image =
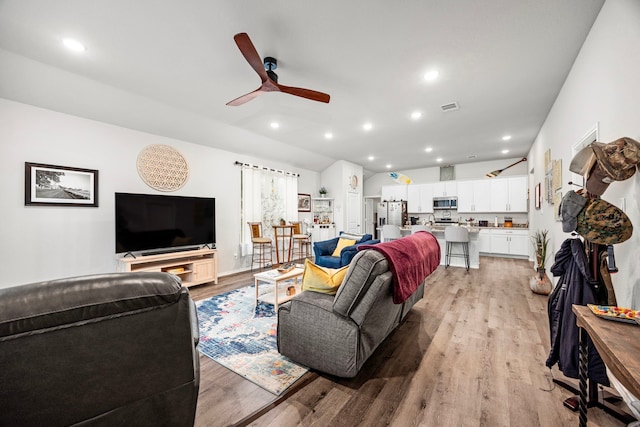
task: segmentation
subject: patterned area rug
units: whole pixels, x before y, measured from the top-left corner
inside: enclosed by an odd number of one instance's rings
[[[308,369],[291,361],[278,353],[276,341],[277,320],[273,305],[260,302],[255,305],[255,286],[249,286],[210,298],[206,300],[196,302],[200,331],[199,350],[210,358],[272,393],[279,395],[304,374]],[[272,285],[260,284],[260,293],[274,290]]]

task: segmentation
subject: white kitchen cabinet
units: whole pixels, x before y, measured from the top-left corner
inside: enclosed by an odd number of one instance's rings
[[[433,213],[433,201],[432,184],[413,184],[408,186],[407,191],[407,209],[408,213]]]
[[[528,179],[525,175],[520,177],[509,178],[509,204],[510,212],[528,212]]]
[[[333,212],[334,200],[333,198],[312,198],[312,211],[315,224],[334,224],[334,219]]]
[[[457,181],[439,181],[441,182],[436,182],[432,184],[433,192],[433,197],[452,197],[457,196]]]
[[[408,200],[407,195],[407,189],[408,185],[396,184],[398,185],[390,185],[382,186],[381,191],[381,201],[404,201]]]
[[[491,253],[497,254],[523,256],[529,257],[529,239],[528,230],[493,229],[491,232]]]
[[[471,180],[467,181],[457,181],[458,212],[466,213],[477,212],[491,212],[491,181],[487,180]]]
[[[482,253],[491,253],[491,230],[486,229],[482,229],[480,230],[479,231],[479,252]]]
[[[528,212],[528,180],[526,176],[520,176],[514,177],[498,179],[494,179],[490,181],[491,187],[491,212]]]
[[[336,237],[336,232],[334,224],[314,224],[311,230],[311,238],[313,242],[325,241]]]

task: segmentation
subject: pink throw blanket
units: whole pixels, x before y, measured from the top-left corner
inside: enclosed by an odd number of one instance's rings
[[[357,250],[371,249],[379,251],[387,258],[394,282],[393,302],[397,304],[403,303],[440,264],[441,254],[439,243],[433,234],[424,230],[396,240],[372,245],[359,245]]]

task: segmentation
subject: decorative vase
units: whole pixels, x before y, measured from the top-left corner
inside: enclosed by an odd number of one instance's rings
[[[538,294],[545,295],[549,295],[552,289],[552,283],[546,272],[545,268],[538,268],[535,276],[530,278],[530,287],[533,292]]]
[[[324,193],[320,193],[320,197],[323,198],[325,198],[326,194]]]

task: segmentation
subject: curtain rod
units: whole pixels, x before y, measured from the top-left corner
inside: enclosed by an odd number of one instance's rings
[[[283,170],[280,170],[259,165],[254,165],[252,164],[235,161],[234,165],[242,166],[257,169],[279,173],[288,175],[292,175],[298,177],[300,176],[300,174]]]

